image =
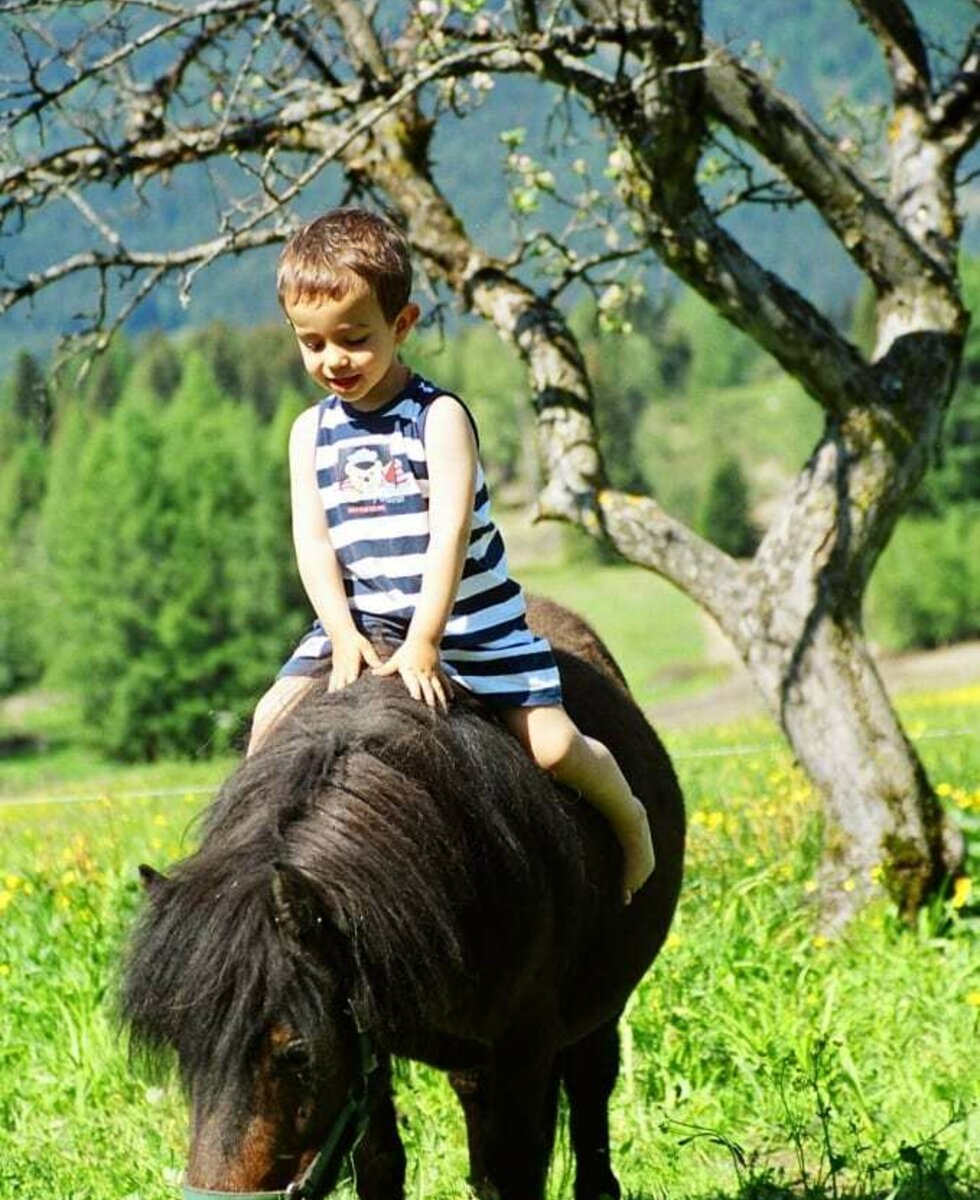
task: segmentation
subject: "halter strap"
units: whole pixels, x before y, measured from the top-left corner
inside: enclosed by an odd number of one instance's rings
[[[253,1200],[323,1200],[336,1186],[344,1160],[355,1150],[365,1131],[368,1121],[368,1096],[370,1076],[378,1064],[367,1034],[361,1030],[358,1035],[360,1076],[345,1104],[334,1121],[326,1140],[303,1175],[284,1189],[275,1191],[233,1192],[195,1188],[185,1182],[182,1189],[183,1200]]]

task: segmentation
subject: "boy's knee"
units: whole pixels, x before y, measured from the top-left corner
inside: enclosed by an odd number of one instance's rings
[[[283,690],[281,686],[281,681],[276,681],[262,696],[256,704],[253,714],[253,727],[265,725],[276,713],[281,708],[284,701]]]
[[[547,723],[533,734],[529,749],[536,764],[544,770],[551,773],[559,772],[575,757],[583,737],[570,721],[556,721]]]
[[[247,753],[252,754],[277,721],[287,714],[312,682],[309,678],[297,676],[277,680],[263,695],[257,703],[253,712],[251,734]]]

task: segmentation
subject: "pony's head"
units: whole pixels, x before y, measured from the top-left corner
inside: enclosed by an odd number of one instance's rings
[[[296,869],[282,862],[260,869],[233,857],[216,864],[206,852],[180,864],[168,878],[143,866],[140,872],[150,900],[131,953],[122,1007],[136,1046],[145,1051],[174,1050],[191,1106],[191,1138],[186,1180],[191,1188],[235,1192],[282,1190],[302,1175],[365,1085],[361,1046],[349,1007],[350,967],[346,945],[310,885]]]

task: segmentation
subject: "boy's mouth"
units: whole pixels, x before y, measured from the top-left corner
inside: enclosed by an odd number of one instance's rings
[[[359,383],[362,377],[360,373],[344,377],[330,377],[328,380],[330,387],[340,392],[353,390]]]

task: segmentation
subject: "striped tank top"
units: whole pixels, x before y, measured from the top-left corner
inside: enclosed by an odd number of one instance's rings
[[[400,393],[382,408],[364,414],[332,394],[321,401],[313,468],[351,612],[358,627],[365,633],[378,632],[403,640],[420,594],[429,533],[425,423],[430,404],[445,391],[414,374]],[[490,514],[490,501],[482,466],[478,464],[467,554],[458,591],[439,647],[442,666],[449,678],[494,703],[510,706],[558,704],[562,700],[557,670],[548,642],[528,631],[521,587],[509,576],[503,540]],[[317,621],[279,674],[309,674],[330,651],[329,638]]]

